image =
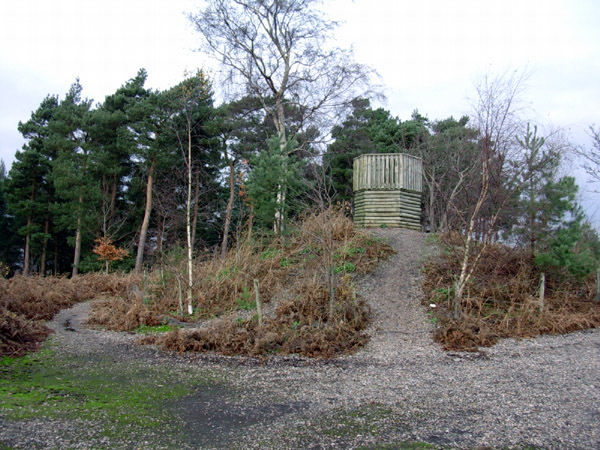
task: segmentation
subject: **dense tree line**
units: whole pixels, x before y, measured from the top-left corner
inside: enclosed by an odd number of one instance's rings
[[[329,145],[323,159],[328,172],[335,199],[352,201],[352,161],[361,154],[405,152],[422,158],[424,187],[422,199],[422,224],[425,231],[448,233],[456,232],[474,243],[502,242],[528,249],[534,262],[544,270],[561,269],[577,276],[584,276],[592,271],[600,257],[600,243],[597,232],[586,219],[577,197],[578,187],[573,177],[561,175],[561,167],[570,145],[559,133],[551,132],[541,137],[538,127],[527,122],[514,120],[508,128],[507,123],[476,123],[477,115],[431,121],[415,111],[410,120],[402,121],[383,108],[372,109],[368,100],[359,98],[353,102],[353,110],[342,124],[332,129],[333,143]],[[465,256],[473,252],[470,243],[465,250]],[[466,265],[477,264],[475,259],[467,259]],[[503,88],[501,78],[493,89]],[[505,105],[487,105],[501,109]],[[499,100],[486,98],[488,102]]]
[[[119,263],[123,269],[141,270],[144,265],[162,262],[171,250],[183,248],[194,254],[219,246],[221,255],[253,225],[270,230],[276,219],[278,189],[285,184],[288,195],[286,214],[294,215],[311,203],[307,191],[318,189],[335,202],[352,201],[352,160],[360,154],[406,152],[424,159],[423,228],[429,232],[464,230],[481,187],[482,134],[468,116],[432,121],[415,111],[409,120],[402,121],[383,108],[372,109],[368,99],[355,99],[345,120],[330,131],[333,139],[318,160],[318,147],[312,145],[321,133],[314,127],[302,129],[297,122],[297,133],[289,138],[295,150],[286,151],[286,160],[281,160],[278,133],[258,98],[250,96],[214,107],[210,82],[201,71],[192,75],[173,88],[161,92],[145,89],[146,73],[142,70],[97,106],[82,96],[82,87],[77,80],[62,99],[48,95],[27,121],[18,124],[26,142],[9,172],[1,166],[0,222],[4,237],[0,255],[4,263],[24,273],[46,274],[97,270],[102,267],[92,251],[95,239],[104,238],[129,251],[132,256]],[[573,271],[586,272],[598,253],[596,232],[587,224],[576,196],[578,189],[572,177],[558,175],[565,143],[551,135],[542,137],[537,127],[527,124],[508,140],[518,156],[498,153],[490,156],[490,194],[485,198],[472,230],[477,240],[483,239],[495,213],[492,240],[504,239],[526,247],[544,265],[569,265]],[[292,105],[285,106],[291,125],[296,115]],[[499,201],[505,202],[499,215],[496,210]],[[504,196],[512,189],[513,195],[504,201]]]
[[[117,263],[120,269],[142,271],[144,266],[172,261],[175,254],[185,254],[188,264],[188,289],[193,285],[191,265],[195,255],[215,250],[223,257],[230,246],[260,229],[283,234],[285,221],[313,205],[352,201],[352,160],[360,154],[405,152],[423,159],[422,223],[424,231],[457,233],[463,236],[465,257],[459,284],[468,281],[469,267],[477,264],[477,244],[501,241],[528,248],[540,267],[566,267],[575,274],[589,273],[600,254],[597,234],[587,223],[577,200],[577,187],[572,177],[559,175],[566,142],[554,133],[545,133],[516,114],[515,102],[520,85],[518,79],[486,78],[478,88],[479,104],[469,116],[431,120],[416,111],[404,122],[383,108],[372,109],[370,100],[376,96],[368,68],[353,62],[350,50],[324,47],[333,26],[315,7],[315,0],[269,1],[210,0],[204,10],[190,18],[200,32],[205,49],[221,60],[227,88],[234,93],[231,101],[215,107],[212,82],[202,71],[186,75],[181,83],[162,92],[145,88],[147,75],[144,69],[97,105],[84,97],[82,85],[77,80],[62,98],[50,94],[19,128],[26,142],[9,171],[0,166],[0,227],[4,238],[0,245],[0,262],[24,274],[77,273],[103,268],[92,250],[97,242],[111,242],[131,255]],[[595,152],[589,152],[587,169],[594,174]]]
[[[314,153],[310,143],[318,132],[314,127],[298,131],[290,141],[293,147],[286,156],[284,170],[277,146],[277,132],[257,97],[248,97],[215,107],[210,82],[201,71],[190,76],[173,88],[161,92],[145,89],[146,71],[141,71],[98,105],[82,97],[82,85],[77,80],[61,100],[56,96],[47,96],[28,121],[18,125],[26,142],[8,173],[2,164],[0,206],[2,233],[1,260],[13,270],[28,274],[74,274],[103,268],[92,250],[100,238],[128,251],[130,256],[117,264],[120,269],[141,271],[145,265],[165,262],[169,252],[184,249],[193,256],[218,246],[224,255],[233,236],[239,236],[243,229],[251,231],[254,223],[265,229],[272,229],[275,218],[275,200],[283,169],[287,192],[286,215],[294,216],[300,209],[295,203],[305,190],[304,173]],[[286,113],[292,126],[298,119],[297,110],[286,104]]]
[[[211,244],[218,237],[217,224],[199,219],[200,215],[214,217],[221,191],[217,178],[219,173],[218,125],[208,82],[199,74],[164,92],[155,92],[145,88],[146,73],[142,70],[95,108],[91,101],[82,97],[82,86],[76,81],[63,98],[48,96],[26,122],[19,123],[19,129],[26,141],[11,169],[2,181],[6,212],[3,216],[8,236],[17,236],[16,241],[5,242],[7,263],[17,264],[24,274],[77,272],[98,268],[91,250],[95,239],[104,238],[131,250],[137,249],[138,261],[142,261],[146,249],[149,262],[160,257],[166,249],[163,243],[168,240],[174,246],[182,242],[181,193],[182,166],[189,164],[193,175],[195,238]],[[182,151],[184,139],[190,141],[193,157],[190,165]],[[14,246],[21,247],[21,258],[15,258]],[[124,264],[126,269],[135,262],[130,257]],[[164,185],[157,189],[155,179],[164,180]],[[153,205],[153,196],[158,197],[157,205]]]

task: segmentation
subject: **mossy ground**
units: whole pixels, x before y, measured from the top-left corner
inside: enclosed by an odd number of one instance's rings
[[[63,420],[80,420],[92,422],[94,433],[119,439],[131,439],[132,435],[144,436],[158,431],[174,436],[177,428],[181,426],[181,418],[176,415],[170,406],[178,399],[193,395],[200,390],[216,385],[227,383],[211,374],[194,371],[182,372],[171,367],[131,361],[119,363],[111,358],[92,356],[57,356],[49,347],[40,352],[17,358],[3,358],[0,362],[0,416],[9,420],[25,420],[41,418]]]

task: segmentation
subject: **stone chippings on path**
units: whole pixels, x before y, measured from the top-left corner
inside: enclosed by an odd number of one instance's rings
[[[53,342],[57,352],[110,357],[124,364],[133,361],[164,365],[172,368],[174,381],[185,373],[209,369],[227,378],[235,390],[209,389],[178,401],[175,406],[184,423],[181,433],[186,433],[186,448],[356,448],[415,441],[427,442],[443,448],[518,448],[583,449],[600,448],[600,329],[560,336],[546,336],[528,340],[506,340],[479,354],[445,353],[430,339],[431,325],[421,304],[421,263],[429,250],[423,234],[407,230],[380,229],[373,231],[388,240],[398,253],[374,273],[361,281],[356,288],[371,304],[374,321],[369,331],[373,339],[356,355],[326,360],[312,360],[296,357],[273,357],[263,361],[239,357],[228,358],[211,355],[166,355],[153,347],[135,347],[133,335],[85,329],[82,324],[90,305],[84,304],[60,313],[53,322],[56,332]],[[140,442],[86,440],[86,431],[102,425],[93,423],[65,422],[40,419],[16,422],[6,421],[0,417],[0,442],[16,448],[181,448],[181,439],[153,435]],[[67,331],[63,325],[66,319],[75,331]]]

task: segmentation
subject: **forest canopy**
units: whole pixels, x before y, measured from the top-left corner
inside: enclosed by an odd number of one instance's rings
[[[585,274],[594,269],[598,256],[598,238],[577,201],[578,187],[572,177],[564,176],[561,165],[572,146],[562,134],[530,121],[518,106],[524,85],[521,73],[486,74],[477,86],[478,100],[469,116],[431,119],[417,110],[404,121],[383,108],[370,105],[380,92],[369,68],[355,62],[351,50],[335,47],[332,39],[336,24],[312,7],[315,1],[272,2],[213,0],[191,17],[203,49],[221,62],[223,77],[210,79],[203,70],[185,74],[179,84],[163,91],[146,88],[147,72],[143,69],[98,104],[87,98],[78,79],[62,97],[49,94],[18,128],[26,141],[10,170],[0,166],[0,224],[4,238],[0,246],[0,263],[12,274],[57,274],[109,270],[139,271],[165,262],[173,251],[186,253],[191,274],[191,260],[216,250],[223,258],[231,247],[254,233],[285,233],[285,223],[309,210],[352,203],[352,159],[364,153],[407,153],[423,159],[422,229],[429,232],[456,232],[463,236],[467,256],[473,249],[471,242],[502,242],[527,249],[540,267],[567,267],[572,273]],[[110,242],[122,257],[110,261],[98,259],[97,242]],[[214,90],[231,92],[230,100],[216,106]],[[595,152],[588,152],[586,169],[594,173]]]

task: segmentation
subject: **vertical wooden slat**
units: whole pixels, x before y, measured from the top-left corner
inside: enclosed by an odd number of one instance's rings
[[[420,158],[404,154],[366,154],[353,159],[353,186],[355,193],[355,220],[357,226],[377,226],[383,224],[390,226],[399,226],[416,229],[420,229],[420,219],[417,207],[422,189],[422,162]]]

